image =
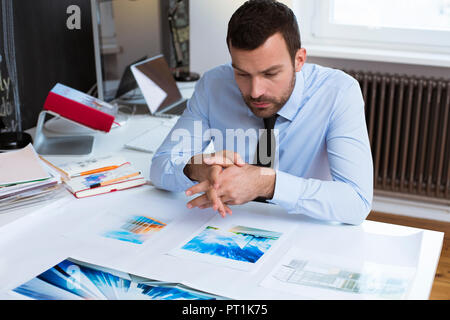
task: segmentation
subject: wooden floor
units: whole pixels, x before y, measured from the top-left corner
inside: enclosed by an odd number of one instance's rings
[[[367,219],[370,220],[419,228],[437,231],[444,232],[444,239],[441,254],[430,297],[431,300],[450,300],[450,223],[409,217],[376,212],[371,212]]]

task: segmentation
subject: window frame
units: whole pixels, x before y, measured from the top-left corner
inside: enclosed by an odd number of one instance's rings
[[[439,31],[392,28],[379,28],[375,29],[369,27],[334,24],[329,21],[332,0],[293,0],[293,9],[298,19],[302,41],[309,54],[313,56],[337,58],[350,58],[362,60],[393,62],[427,65],[450,67],[450,31]],[[429,43],[421,43],[420,39],[426,39]]]

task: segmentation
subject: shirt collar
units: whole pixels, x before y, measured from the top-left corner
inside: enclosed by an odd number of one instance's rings
[[[304,89],[304,79],[303,74],[300,70],[300,72],[296,72],[296,79],[295,83],[294,88],[290,97],[283,107],[276,113],[289,121],[292,121],[300,108],[300,104]],[[247,108],[248,115],[257,118],[249,108]]]
[[[296,80],[294,88],[290,97],[283,107],[278,111],[279,115],[290,121],[292,121],[300,108],[300,104],[302,97],[304,89],[304,79],[303,74],[300,70],[300,72],[296,72]]]

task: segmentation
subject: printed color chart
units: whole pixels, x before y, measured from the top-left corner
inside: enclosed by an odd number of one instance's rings
[[[141,244],[158,232],[164,228],[167,224],[152,218],[144,216],[133,216],[126,221],[118,230],[111,230],[104,233],[103,236],[123,241],[125,241],[137,244]]]

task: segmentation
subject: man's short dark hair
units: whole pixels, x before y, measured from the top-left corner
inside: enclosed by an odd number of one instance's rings
[[[279,31],[282,34],[293,62],[294,63],[296,53],[301,47],[301,42],[298,24],[295,16],[291,9],[285,5],[276,1],[270,0],[248,0],[232,15],[228,25],[227,42],[228,47],[232,46],[239,49],[248,50],[253,50],[259,47],[270,37]]]

